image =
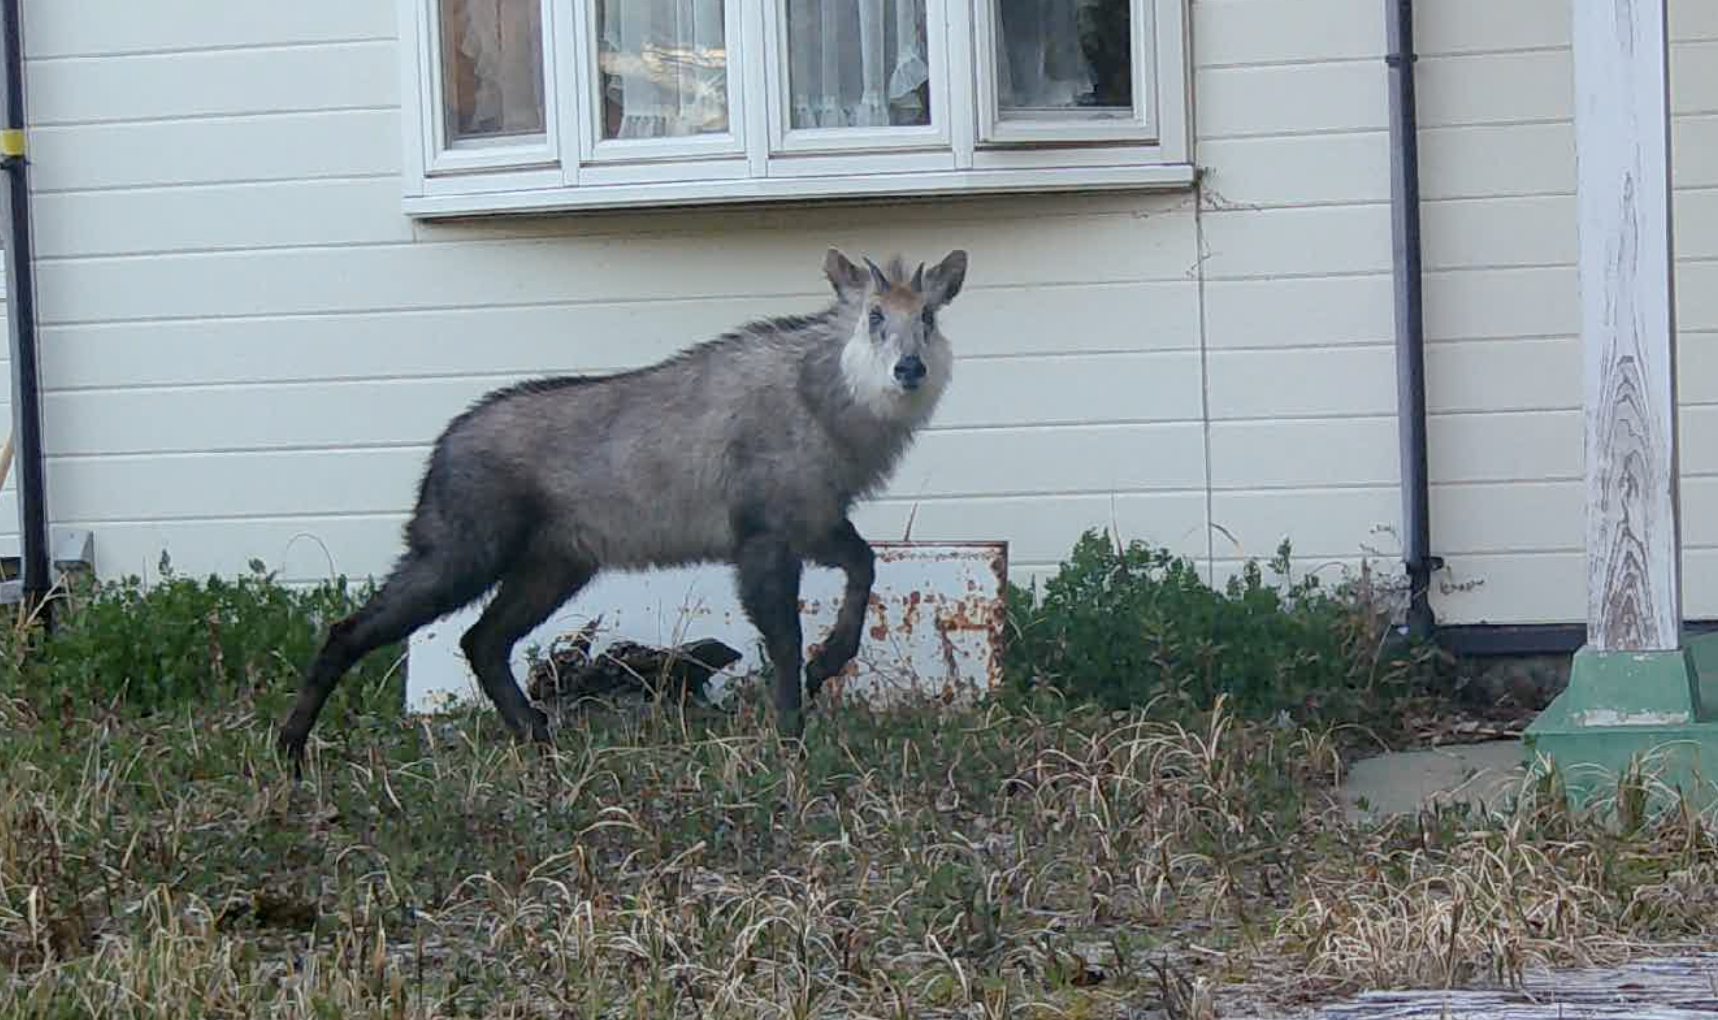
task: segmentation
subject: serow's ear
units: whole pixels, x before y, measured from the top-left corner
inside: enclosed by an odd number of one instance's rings
[[[838,249],[831,247],[827,251],[824,262],[824,273],[839,297],[846,298],[864,293],[868,277],[866,270],[859,268]]]
[[[869,258],[865,257],[865,264],[870,273],[876,294],[882,294],[888,292],[892,287],[884,272]]]
[[[935,309],[947,304],[957,296],[963,285],[968,263],[967,251],[956,249],[935,266],[923,272],[923,282],[921,290],[926,306]]]

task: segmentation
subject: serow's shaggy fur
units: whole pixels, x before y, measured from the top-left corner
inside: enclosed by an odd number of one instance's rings
[[[491,393],[452,421],[435,443],[405,535],[405,551],[376,595],[352,616],[334,623],[279,734],[279,747],[297,764],[318,714],[342,675],[363,655],[497,589],[461,645],[485,693],[514,734],[549,741],[548,720],[523,694],[509,668],[512,647],[601,572],[706,563],[735,565],[742,605],[764,640],[774,673],[773,704],[780,733],[803,735],[799,585],[805,560],[842,569],[846,579],[843,601],[828,639],[804,668],[805,691],[812,695],[856,655],[873,580],[873,552],[847,517],[852,504],[882,487],[952,379],[952,349],[937,327],[937,313],[960,292],[968,256],[957,249],[933,267],[908,272],[898,257],[884,270],[868,259],[862,269],[831,248],[823,267],[836,299],[818,314],[756,321],[648,367],[607,376],[539,379]]]

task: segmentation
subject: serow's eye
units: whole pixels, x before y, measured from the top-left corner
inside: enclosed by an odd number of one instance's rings
[[[882,327],[884,320],[884,313],[879,309],[874,308],[870,311],[869,318],[870,327],[874,330]]]

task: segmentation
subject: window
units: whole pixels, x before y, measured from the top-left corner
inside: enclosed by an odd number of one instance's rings
[[[407,212],[421,216],[874,195],[921,195],[1187,185],[1193,178],[1187,135],[1186,0],[401,0],[406,56]]]

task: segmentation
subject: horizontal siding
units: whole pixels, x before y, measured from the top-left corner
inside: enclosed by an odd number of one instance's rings
[[[656,360],[759,312],[755,298],[705,301],[563,305],[246,318],[211,321],[168,321],[68,325],[44,328],[44,384],[52,392],[170,387],[240,386],[344,380],[380,382],[442,377],[469,379],[482,390],[524,375],[612,371]],[[951,305],[944,319],[962,358],[950,401],[983,399],[986,359],[1122,356],[1197,350],[1197,291],[1192,283],[998,290],[969,305]],[[820,299],[809,297],[772,302],[773,309],[788,312],[812,309]],[[1129,322],[1129,330],[1116,331],[1115,322]]]
[[[1349,275],[1390,271],[1390,247],[1389,206],[1378,204],[1254,210],[1213,211],[1204,216],[1206,275],[1209,280]]]
[[[1285,538],[1293,547],[1296,567],[1322,563],[1321,576],[1333,581],[1368,557],[1391,560],[1399,551],[1394,369],[1388,123],[1382,6],[1360,0],[1321,0],[1291,4],[1203,0],[1194,6],[1199,160],[1209,174],[1201,219],[1211,495],[1211,571],[1221,585],[1250,557],[1269,558]]]
[[[1674,155],[1673,177],[1679,188],[1707,188],[1718,187],[1718,114],[1691,114],[1674,119],[1672,126],[1672,144]]]
[[[358,40],[393,39],[397,31],[396,7],[385,3],[354,3],[349,0],[301,0],[287,5],[210,3],[205,0],[154,0],[145,6],[132,0],[79,0],[74,9],[54,4],[33,4],[24,6],[26,57],[30,60],[151,53],[181,53],[200,49],[265,48]]]
[[[1718,8],[1704,0],[1669,0],[1669,27],[1673,39],[1684,40],[1718,40]]]
[[[1205,342],[1211,349],[1234,348],[1312,347],[1343,344],[1391,342],[1393,335],[1393,285],[1389,275],[1376,274],[1358,277],[1294,278],[1258,278],[1242,280],[1209,280],[1205,285]]]
[[[1718,330],[1718,263],[1709,261],[1703,262],[1681,261],[1678,266],[1675,279],[1678,333],[1694,331],[1707,332]]]
[[[1416,63],[1417,110],[1420,123],[1429,128],[1459,125],[1530,123],[1570,119],[1572,67],[1567,49],[1544,52],[1496,52],[1487,54],[1424,58]]]
[[[1712,435],[1718,426],[1718,407],[1711,405],[1699,405],[1680,409],[1679,426],[1684,440],[1679,450],[1683,479],[1698,476],[1718,476],[1718,446],[1700,441],[1698,437]],[[1718,533],[1694,526],[1692,534],[1695,539],[1718,539]],[[1699,523],[1690,519],[1685,506],[1685,531]],[[1690,542],[1690,534],[1684,534],[1684,543]]]
[[[1393,484],[1398,478],[1395,422],[1391,416],[1337,420],[1276,420],[1213,423],[1210,427],[1213,490],[1290,489]]]
[[[278,247],[355,245],[410,242],[413,236],[411,226],[394,208],[400,189],[397,181],[385,176],[161,188],[131,188],[105,191],[51,192],[37,196],[34,209],[38,257],[50,261],[94,256],[230,250],[241,251]]]
[[[1584,623],[1586,616],[1586,575],[1584,555],[1576,552],[1539,554],[1525,553],[1446,555],[1444,567],[1432,581],[1432,604],[1440,619],[1450,623],[1502,625],[1509,624]]]
[[[175,186],[360,176],[396,176],[401,166],[401,129],[398,111],[342,110],[191,119],[179,121],[112,123],[37,128],[32,133],[33,169],[38,189],[46,193],[132,187]]]
[[[116,58],[110,56],[33,62],[27,80],[33,121],[42,126],[130,121],[169,121],[199,117],[274,114],[290,111],[397,108],[400,76],[394,66],[395,46],[390,39],[354,43],[280,47],[256,51],[219,50]]]
[[[1201,141],[1199,152],[1208,174],[1204,184],[1207,204],[1216,209],[1256,209],[1283,206],[1323,205],[1389,201],[1390,148],[1387,131],[1371,131],[1352,134],[1213,139]]]
[[[1261,3],[1256,0],[1201,0],[1193,5],[1193,44],[1196,65],[1203,69],[1244,68],[1260,65],[1353,61],[1382,55],[1384,28],[1381,6],[1371,0],[1296,0],[1292,3]],[[1307,27],[1317,24],[1319,33],[1316,51],[1309,51]]]
[[[1699,259],[1708,261],[1718,259],[1718,189],[1684,190],[1674,196],[1673,211],[1673,224],[1676,253],[1685,266]]]
[[[1584,481],[1578,479],[1558,482],[1492,483],[1434,486],[1430,510],[1439,527],[1439,555],[1492,555],[1514,553],[1580,552],[1583,546],[1585,491]]]
[[[1440,0],[1436,3],[1417,6],[1414,28],[1416,50],[1426,54],[1452,55],[1567,46],[1571,30],[1569,4],[1559,0],[1511,0],[1507,3],[1498,3],[1493,0]]]
[[[1573,265],[1553,267],[1428,271],[1424,278],[1425,330],[1428,341],[1456,339],[1509,339],[1577,334],[1579,330],[1578,277]]]
[[[899,224],[870,233],[789,242],[778,233],[746,232],[729,234],[476,241],[466,244],[413,244],[81,259],[45,263],[39,267],[43,323],[232,316],[517,305],[554,302],[698,301],[740,293],[806,295],[827,293],[819,267],[828,244],[859,249],[875,246],[879,235],[904,250],[940,254],[948,249],[944,231],[921,214],[899,216]],[[1031,247],[1015,245],[1019,221],[989,222],[964,230],[962,240],[973,252],[974,291],[1000,287],[1183,279],[1190,265],[1192,216],[1086,218],[1037,238]],[[1117,249],[1130,252],[1127,261],[1113,257]],[[759,314],[770,308],[766,302],[753,305]],[[711,322],[712,332],[731,324]]]
[[[1573,126],[1567,120],[1535,124],[1465,124],[1422,129],[1419,140],[1422,198],[1429,202],[1447,199],[1492,198],[1544,194],[1573,195],[1575,184],[1575,156]]]
[[[1429,345],[1425,357],[1427,411],[1434,415],[1507,411],[1567,410],[1579,407],[1583,358],[1578,337],[1553,337],[1544,339],[1497,342],[1488,340],[1443,342]]]
[[[1025,497],[987,497],[957,500],[922,500],[887,498],[867,504],[855,514],[855,525],[872,540],[901,539],[954,541],[1001,538],[1009,541],[1009,560],[1012,567],[1053,566],[1065,559],[1082,532],[1091,529],[1121,537],[1123,543],[1137,540],[1168,548],[1178,554],[1202,558],[1207,549],[1205,494],[1202,489],[1175,492]]]
[[[525,376],[306,382],[256,385],[108,389],[50,393],[44,400],[58,427],[46,439],[50,456],[83,456],[342,448],[360,444],[367,446],[422,446],[432,441],[449,420],[486,392]],[[1198,356],[1194,353],[996,359],[964,364],[930,431],[1006,427],[1018,421],[1020,403],[1000,396],[1031,393],[1034,422],[1049,426],[1197,420],[1200,414]],[[210,434],[209,422],[221,422],[218,435]]]
[[[1209,410],[1213,420],[1319,417],[1375,417],[1395,414],[1396,390],[1377,385],[1378,380],[1392,378],[1396,354],[1392,346],[1359,345],[1273,351],[1212,351],[1209,355]]]
[[[880,500],[866,504],[855,515],[856,526],[872,540],[1007,539],[1010,564],[1015,571],[1050,570],[1065,557],[1083,530],[1095,529],[1166,546],[1191,557],[1204,555],[1204,492],[1102,496],[993,497],[956,501]],[[387,567],[377,555],[397,547],[405,513],[378,513],[99,523],[98,566],[104,574],[152,577],[163,549],[168,552],[177,571],[194,575],[231,571],[256,558],[290,582],[311,582],[342,575],[362,577]]]
[[[1718,113],[1718,67],[1713,66],[1718,60],[1718,39],[1674,45],[1671,59],[1677,66],[1672,79],[1671,101],[1673,113],[1679,115]]]
[[[349,513],[399,513],[408,510],[428,451],[422,444],[321,449],[250,450],[227,453],[147,453],[49,457],[47,482],[57,520],[84,522],[185,520]],[[952,498],[1002,494],[1099,494],[1200,489],[1204,486],[1201,433],[1197,423],[1165,425],[1034,427],[934,432],[924,436],[905,458],[887,495],[897,498]],[[998,484],[998,464],[1008,465],[1007,476]]]
[[[1445,200],[1429,203],[1423,215],[1423,265],[1430,270],[1460,270],[1487,267],[1506,268],[1572,264],[1576,253],[1575,202],[1573,196],[1551,196]]]
[[[1534,483],[1552,479],[1576,479],[1582,477],[1582,419],[1580,411],[1497,411],[1482,413],[1428,415],[1428,459],[1431,483],[1512,482]]]
[[[1319,559],[1377,556],[1388,560],[1400,554],[1400,540],[1395,533],[1400,516],[1400,493],[1393,484],[1360,487],[1272,492],[1213,492],[1212,500],[1213,539],[1219,558],[1271,558],[1282,541],[1289,539],[1296,563],[1304,557]]]
[[[1386,76],[1382,63],[1367,61],[1236,67],[1197,67],[1193,84],[1196,90],[1195,119],[1200,140],[1379,130],[1387,126]]]
[[[1194,5],[1199,159],[1209,175],[1200,235],[1204,295],[1212,534],[1212,579],[1221,584],[1245,557],[1268,557],[1284,538],[1295,547],[1297,560],[1333,560],[1339,567],[1379,551],[1388,559],[1398,543],[1391,536],[1400,515],[1393,410],[1395,405],[1386,86],[1383,11],[1377,4],[1344,0],[1281,4],[1221,0]]]
[[[1682,330],[1678,351],[1677,378],[1679,402],[1684,406],[1718,404],[1718,331]]]

